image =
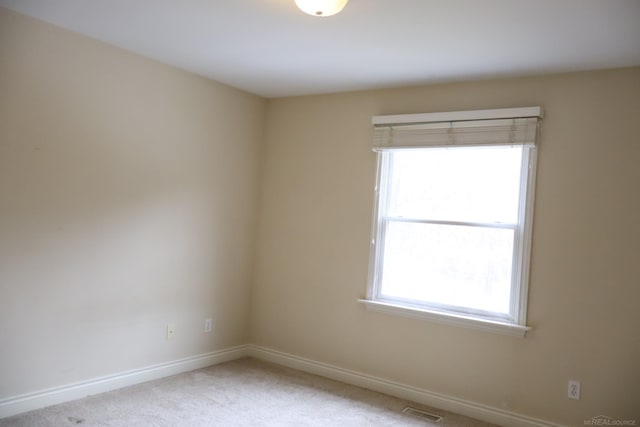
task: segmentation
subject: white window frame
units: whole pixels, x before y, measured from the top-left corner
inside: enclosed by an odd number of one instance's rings
[[[385,222],[394,219],[382,218],[381,211],[386,204],[385,199],[388,189],[384,187],[388,180],[391,156],[396,149],[392,146],[377,151],[377,168],[370,251],[369,270],[366,299],[359,300],[369,309],[442,323],[524,337],[527,331],[531,329],[526,323],[529,269],[530,263],[537,152],[536,146],[532,144],[523,147],[520,183],[520,199],[517,225],[508,228],[514,229],[514,247],[511,295],[509,314],[504,316],[476,311],[472,309],[466,310],[458,308],[454,310],[448,307],[435,304],[421,304],[383,297],[380,292],[381,274],[384,250],[384,238]],[[539,106],[513,109],[485,110],[386,116],[373,116],[372,123],[376,126],[391,126],[407,124],[419,124],[463,122],[463,127],[468,123],[473,126],[474,121],[531,118],[542,118],[542,112]],[[483,224],[480,226],[493,227],[499,225]],[[412,142],[413,149],[421,146]],[[441,223],[454,223],[447,221],[437,221]],[[483,142],[489,146],[494,144]]]

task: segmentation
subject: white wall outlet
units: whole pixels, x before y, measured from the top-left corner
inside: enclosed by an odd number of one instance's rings
[[[579,381],[573,380],[569,380],[568,383],[568,398],[578,400],[580,399],[580,391],[581,385]]]
[[[213,326],[213,322],[212,318],[207,318],[206,320],[205,318],[204,328],[204,332],[207,333],[211,333],[212,331]]]
[[[167,332],[166,339],[169,340],[173,339],[175,335],[176,331],[176,328],[174,324],[171,324],[167,325]]]

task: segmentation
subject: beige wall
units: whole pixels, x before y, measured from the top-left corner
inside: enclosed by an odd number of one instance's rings
[[[0,8],[0,398],[57,386],[247,343],[248,337],[248,308],[254,249],[259,161],[266,102],[262,99]],[[203,335],[204,317],[216,318],[216,334]],[[172,342],[165,339],[166,324],[175,322],[178,334]]]
[[[267,101],[25,17],[0,9],[0,399],[249,342],[472,401],[576,426],[594,415],[640,419],[640,309],[640,196],[640,140],[634,126],[640,116],[640,68],[632,69],[280,99]],[[527,106],[540,104],[546,111],[540,142],[528,323],[535,329],[522,339],[369,312],[355,300],[365,295],[375,158],[369,149],[371,115]],[[582,401],[566,399],[567,379],[582,380]],[[216,334],[206,335],[201,332],[204,317],[216,318]],[[165,341],[166,323],[177,324],[177,338]],[[254,286],[251,293],[254,248],[257,252]],[[255,224],[260,223],[256,246]]]
[[[254,285],[251,332],[253,343],[483,404],[571,425],[583,425],[583,420],[602,414],[621,419],[640,419],[640,138],[636,128],[640,113],[640,68],[444,85],[269,100],[268,109],[256,276]],[[545,111],[540,140],[528,322],[535,329],[523,339],[370,312],[355,300],[365,296],[376,155],[370,151],[371,115],[532,106],[541,105]],[[582,380],[582,399],[574,402],[566,397],[568,379]]]

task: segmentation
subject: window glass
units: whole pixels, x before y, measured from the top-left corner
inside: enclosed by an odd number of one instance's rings
[[[508,314],[509,310],[514,230],[507,229],[458,226],[390,221],[387,225],[385,234],[384,259],[380,292],[382,297],[403,299],[409,302],[425,302],[498,313]]]
[[[389,177],[389,196],[386,214],[390,216],[464,222],[495,222],[512,224],[517,222],[520,184],[520,172],[523,147],[494,147],[472,148],[465,147],[398,150],[393,152]]]

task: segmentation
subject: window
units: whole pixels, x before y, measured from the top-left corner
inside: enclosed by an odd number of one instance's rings
[[[540,108],[532,108],[374,117],[374,150],[378,152],[378,167],[367,299],[363,301],[371,308],[520,335],[526,333],[526,303],[536,155],[535,140]]]

